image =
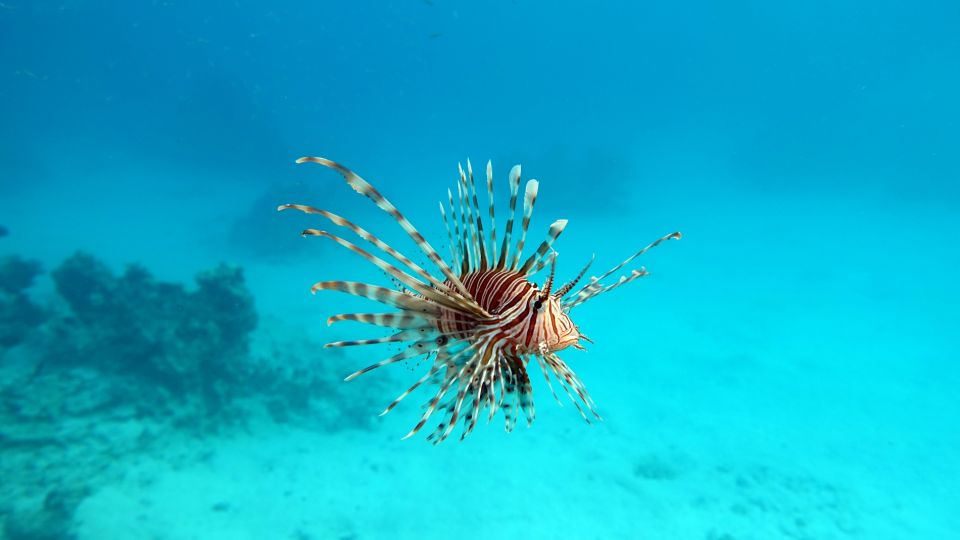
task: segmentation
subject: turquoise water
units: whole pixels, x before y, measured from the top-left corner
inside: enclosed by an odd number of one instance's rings
[[[908,539],[951,539],[960,531],[960,374],[958,369],[960,189],[960,37],[960,5],[954,2],[742,3],[735,5],[426,0],[394,3],[64,2],[5,0],[0,4],[0,467],[0,538],[201,538],[360,539],[375,538]],[[448,244],[436,204],[457,184],[457,162],[493,163],[502,235],[511,165],[541,182],[527,250],[558,217],[571,220],[557,244],[559,281],[570,279],[594,253],[598,274],[661,235],[680,229],[685,235],[641,257],[650,275],[574,309],[572,318],[595,343],[560,353],[587,386],[605,422],[587,426],[569,403],[557,406],[536,367],[531,368],[538,420],[505,434],[501,418],[435,447],[421,434],[402,441],[437,388],[423,388],[383,418],[376,414],[429,368],[415,359],[342,383],[343,376],[396,352],[397,347],[322,349],[323,342],[377,336],[376,329],[324,322],[333,313],[382,310],[375,304],[332,292],[309,294],[314,281],[341,279],[392,285],[382,273],[331,242],[297,234],[323,220],[275,212],[279,203],[309,203],[349,218],[411,254],[417,252],[393,221],[326,168],[293,162],[302,155],[326,156],[350,167],[387,195],[444,255]]]

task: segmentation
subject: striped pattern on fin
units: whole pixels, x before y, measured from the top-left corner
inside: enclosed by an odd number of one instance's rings
[[[492,161],[488,160],[486,168],[487,189],[489,209],[489,216],[491,224],[491,228],[490,243],[492,251],[490,261],[495,264],[497,260],[497,246],[496,223],[494,197]]]
[[[429,328],[422,329],[408,329],[389,336],[379,338],[358,340],[340,341],[324,344],[324,348],[334,348],[354,346],[372,345],[377,344],[402,342],[421,337]]]
[[[630,276],[625,275],[620,277],[617,282],[606,286],[601,286],[595,278],[576,295],[570,298],[563,306],[568,310],[579,305],[596,296],[610,291],[639,278],[649,275],[645,268],[641,267],[632,271]]]
[[[473,213],[475,215],[477,232],[477,248],[479,252],[479,266],[477,269],[482,270],[488,268],[486,248],[483,227],[479,207],[473,172],[471,162],[467,158],[467,165],[470,193],[472,199]]]
[[[432,284],[435,289],[455,299],[458,303],[462,303],[464,308],[475,315],[486,316],[481,307],[471,298],[464,297],[456,290],[435,278],[424,269],[368,231],[360,227],[348,220],[330,212],[305,205],[291,204],[287,204],[279,206],[278,211],[293,209],[309,214],[322,216],[339,226],[347,228],[362,238],[397,260],[422,278]],[[328,235],[328,233],[322,233],[314,229],[308,229],[301,234],[319,236]]]
[[[392,402],[378,415],[383,416],[387,414],[401,402],[405,398],[414,391],[421,385],[439,372],[439,370],[446,365],[438,359],[433,365],[429,371],[412,385]]]
[[[558,299],[562,299],[568,292],[574,288],[579,281],[586,273],[594,261],[595,259],[595,253],[591,258],[572,280],[567,283],[557,290],[554,294]]]
[[[429,347],[436,345],[432,339],[418,341],[411,345],[406,349],[388,358],[359,370],[347,376],[344,380],[350,381],[358,377],[375,369],[424,354],[429,351]]]
[[[345,313],[331,316],[327,320],[328,326],[339,321],[353,321],[376,326],[382,327],[402,329],[427,328],[436,328],[434,317],[424,314],[419,314],[415,315],[406,313]]]
[[[426,405],[426,409],[421,418],[415,426],[401,439],[406,439],[416,434],[426,423],[437,408],[440,401],[453,385],[462,375],[469,364],[469,361],[464,361],[462,366],[457,367],[456,362],[462,358],[470,358],[479,344],[473,342],[469,346],[455,354],[446,362],[447,373],[444,382],[434,396]]]
[[[441,271],[448,280],[455,285],[462,295],[469,298],[469,293],[457,276],[443,260],[436,251],[406,217],[402,215],[397,208],[376,189],[354,172],[331,160],[319,157],[302,157],[295,161],[299,164],[309,162],[320,164],[338,171],[355,191],[368,197],[380,208],[392,216],[421,250]]]
[[[525,190],[523,216],[521,223],[521,235],[517,245],[513,260],[510,266],[511,270],[516,268],[522,255],[526,235],[532,215],[538,192],[538,182],[532,179],[527,182]]]
[[[406,310],[429,315],[436,318],[441,315],[440,307],[435,304],[408,294],[401,293],[381,286],[356,282],[336,281],[324,281],[314,284],[311,288],[311,292],[315,293],[321,290],[330,290],[342,292],[356,296],[366,298],[383,304]]]
[[[683,235],[679,232],[674,232],[657,239],[599,277],[592,277],[590,282],[579,290],[569,299],[564,303],[564,307],[568,310],[579,305],[592,298],[635,280],[648,274],[644,268],[633,270],[629,276],[621,276],[617,282],[611,285],[605,286],[600,282],[628,264],[636,258],[653,248],[668,240],[681,239]]]
[[[499,260],[497,266],[500,269],[506,268],[511,241],[511,237],[513,228],[516,211],[516,206],[518,195],[518,191],[521,175],[521,165],[515,165],[511,170],[509,174],[510,200],[510,211],[507,222]]]
[[[454,241],[453,233],[442,201],[439,204],[439,208],[444,225],[448,235],[449,247],[451,255],[451,262],[456,268],[458,259]]]
[[[464,232],[464,238],[471,256],[471,262],[468,268],[472,270],[477,268],[477,265],[480,260],[480,246],[477,236],[477,223],[473,214],[473,206],[470,201],[471,196],[471,192],[467,178],[462,166],[458,163],[458,167],[460,183],[459,191],[461,198],[461,214],[467,221]],[[467,230],[469,230],[469,236],[467,236]]]
[[[526,274],[531,273],[531,270],[538,271],[543,267],[542,263],[544,256],[565,228],[568,222],[566,219],[561,219],[554,222],[549,228],[547,238],[541,244],[535,253],[528,258],[519,270],[520,274]]]
[[[328,232],[314,229],[303,230],[303,235],[325,237],[356,253],[420,294],[425,298],[430,300],[449,309],[469,315],[481,317],[490,316],[474,301],[469,302],[445,295],[436,289],[428,286],[403,271],[350,242]]]

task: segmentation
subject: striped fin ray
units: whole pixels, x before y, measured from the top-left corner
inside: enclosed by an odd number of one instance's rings
[[[636,258],[665,241],[675,239],[681,239],[683,235],[679,232],[673,232],[656,240],[629,257],[621,263],[597,278],[600,281],[614,273]]]
[[[368,231],[346,219],[330,212],[305,205],[291,204],[286,204],[278,207],[278,211],[289,209],[294,209],[308,214],[319,215],[328,219],[335,224],[349,229],[360,237],[369,242],[389,255],[430,283],[438,290],[468,305],[477,303],[471,298],[464,297],[457,291],[434,277],[427,271]],[[476,308],[469,308],[476,313],[481,313],[482,309],[477,305]],[[308,229],[304,234],[313,235],[316,230]]]
[[[557,379],[558,383],[567,395],[570,400],[574,405],[581,416],[588,424],[591,423],[583,408],[574,396],[570,388],[570,382],[560,370],[557,364],[555,364],[554,359],[558,359],[555,355],[551,355],[544,358],[543,362],[547,364],[552,372],[553,371]],[[581,394],[577,391],[586,404],[586,400]]]
[[[436,445],[443,442],[451,433],[457,424],[463,402],[472,389],[474,379],[480,370],[480,364],[474,356],[461,370],[462,374],[460,377],[459,390],[452,402],[447,408],[449,413],[447,419],[439,424],[433,433],[427,437]]]
[[[419,379],[385,408],[378,416],[383,416],[389,413],[394,408],[404,399],[421,385],[435,375],[443,367],[444,367],[442,363],[435,363],[425,375]]]
[[[417,433],[426,423],[437,408],[440,401],[453,385],[465,372],[470,364],[469,359],[479,344],[480,343],[473,343],[461,351],[453,355],[447,363],[447,373],[444,381],[435,395],[427,404],[426,409],[421,418],[415,426],[401,439],[407,439]],[[456,361],[465,357],[469,360],[457,369]]]
[[[347,376],[344,380],[350,381],[358,377],[375,369],[411,358],[428,353],[430,350],[428,347],[436,345],[433,339],[426,339],[418,341],[402,351],[388,358],[359,370]]]
[[[481,407],[488,407],[488,422],[493,419],[502,404],[503,398],[504,379],[505,375],[502,369],[504,358],[500,350],[494,349],[493,355],[484,367],[484,370],[473,401],[470,414],[466,418],[467,424],[461,437],[461,441],[474,430],[480,415]],[[497,394],[498,383],[502,393],[498,401]]]
[[[408,235],[418,246],[421,250],[441,271],[448,280],[453,283],[463,296],[470,299],[470,294],[458,277],[442,259],[436,251],[422,235],[400,211],[374,187],[352,171],[341,165],[326,158],[314,157],[303,157],[296,160],[297,164],[308,162],[317,163],[333,169],[339,172],[354,190],[368,197],[381,209],[391,215]]]
[[[621,276],[617,282],[606,286],[601,286],[597,280],[586,286],[563,305],[568,310],[581,304],[594,297],[612,290],[637,279],[649,275],[645,268],[642,267],[638,270],[633,270],[630,276]]]
[[[570,400],[574,405],[578,412],[581,416],[588,424],[591,423],[583,408],[571,392],[570,389],[561,377],[557,374],[557,379],[558,383]],[[549,363],[548,359],[543,361]]]
[[[500,257],[497,266],[498,268],[502,269],[506,267],[509,251],[516,210],[516,206],[521,173],[521,165],[515,165],[511,170],[509,174],[510,198],[510,211],[506,226],[504,239],[502,244]]]
[[[474,302],[469,302],[448,296],[439,291],[424,284],[403,271],[350,242],[328,232],[314,229],[303,230],[303,235],[325,237],[356,253],[420,294],[426,299],[453,310],[477,317],[489,317],[487,313]]]
[[[528,427],[532,425],[536,417],[535,406],[532,395],[532,385],[529,378],[529,375],[525,368],[518,362],[519,369],[517,373],[518,379],[518,392],[519,408],[523,410],[527,423]]]
[[[589,268],[592,264],[595,258],[595,253],[584,267],[583,267],[573,279],[564,285],[553,294],[557,299],[562,299],[568,292],[574,288],[579,281],[586,273]]]
[[[402,313],[348,313],[333,315],[327,319],[328,326],[339,321],[353,321],[381,327],[404,329],[435,328],[434,317],[423,314],[416,314]]]
[[[455,267],[459,267],[458,261],[459,261],[455,246],[453,234],[446,212],[445,208],[441,200],[439,203],[439,208],[444,225],[448,235],[449,248],[451,255],[451,262]]]
[[[584,405],[594,416],[598,421],[603,419],[597,412],[595,408],[595,404],[587,392],[585,387],[579,378],[560,357],[555,354],[547,354],[544,359],[556,376],[561,385],[586,421],[590,424],[590,421],[579,404],[570,391],[571,388],[577,394]]]
[[[554,389],[549,376],[549,371],[541,355],[536,355],[536,359],[545,378],[547,386],[558,405],[562,407],[563,405],[562,401],[559,398]]]
[[[431,327],[427,327],[423,329],[408,329],[386,337],[370,339],[330,342],[324,345],[324,348],[333,348],[391,343],[403,342],[422,337]]]
[[[466,235],[466,228],[464,237],[471,254],[472,262],[470,266],[471,269],[477,269],[481,259],[480,249],[482,249],[478,241],[477,234],[477,222],[473,214],[473,206],[470,199],[471,195],[470,185],[462,166],[458,163],[461,190],[461,213],[466,216],[469,229],[469,236]]]
[[[479,383],[475,384],[476,390],[473,395],[469,411],[465,419],[466,425],[461,436],[461,440],[465,439],[473,430],[476,425],[479,415],[481,406],[490,402],[490,396],[493,390],[494,369],[497,361],[493,359],[481,368],[481,377]]]
[[[490,243],[492,252],[490,261],[492,266],[497,260],[497,244],[496,225],[493,183],[493,178],[492,161],[488,160],[486,168],[487,190],[489,209],[489,214],[491,225]]]
[[[505,357],[504,361],[506,370],[505,373],[505,389],[502,399],[504,402],[502,409],[504,412],[504,427],[506,432],[512,432],[516,424],[518,409],[518,399],[517,392],[518,380],[517,375],[512,366],[513,360]]]
[[[518,271],[522,274],[527,275],[533,268],[535,272],[543,268],[544,257],[553,244],[565,228],[568,222],[566,219],[561,219],[554,222],[549,228],[547,237],[538,248],[536,252],[527,259]]]
[[[464,341],[457,341],[448,344],[437,349],[437,358],[429,371],[412,385],[381,412],[379,416],[384,416],[394,408],[404,399],[424,383],[433,377],[444,367],[448,366],[450,356],[448,352],[452,346],[461,344]]]
[[[460,221],[458,217],[457,208],[454,204],[454,200],[452,195],[452,191],[448,188],[448,200],[451,213],[451,218],[454,228],[454,237],[452,241],[458,257],[457,262],[458,267],[462,273],[465,273],[466,257],[463,249],[463,245],[460,230]]]
[[[442,443],[450,435],[457,423],[463,403],[466,397],[476,385],[478,394],[482,387],[478,383],[477,376],[483,377],[484,368],[492,359],[492,355],[496,354],[490,338],[482,342],[477,352],[464,366],[467,370],[465,379],[461,379],[460,388],[456,397],[455,404],[446,422],[446,426],[441,435],[434,440],[434,444]]]
[[[465,205],[464,200],[465,183],[462,170],[460,169],[461,176],[457,183],[458,201],[461,226],[461,234],[460,243],[462,252],[464,256],[463,274],[467,273],[477,259],[474,249],[474,244],[471,240],[470,234],[471,228],[470,224],[472,221],[468,216],[468,211],[469,207]]]
[[[526,185],[524,197],[524,208],[523,217],[521,223],[521,235],[517,245],[516,252],[514,255],[513,261],[510,266],[511,269],[515,269],[522,254],[526,235],[532,215],[535,202],[537,197],[538,189],[538,181],[531,179]]]
[[[401,293],[387,288],[365,283],[338,281],[325,281],[314,284],[311,288],[311,292],[315,293],[321,290],[333,290],[372,300],[380,303],[398,308],[428,315],[438,319],[441,315],[441,308],[436,304],[409,294]]]
[[[600,282],[628,264],[636,258],[665,241],[675,239],[681,239],[683,235],[679,232],[673,232],[658,239],[653,242],[632,255],[622,262],[600,276],[592,279],[590,284],[586,285],[575,294],[578,296],[588,288],[591,287],[594,282]]]
[[[468,157],[467,162],[467,170],[468,174],[470,191],[472,200],[473,210],[476,219],[477,233],[477,247],[479,251],[480,261],[480,269],[484,269],[488,268],[487,255],[487,250],[485,242],[484,233],[477,195],[473,172],[471,163]]]
[[[541,259],[533,270],[533,273],[537,273],[549,262],[550,266],[550,270],[544,286],[542,289],[542,295],[550,295],[552,290],[555,276],[556,265],[558,253],[554,250],[549,257]]]
[[[503,371],[506,366],[506,361],[503,355],[497,355],[495,368],[499,375],[496,379],[498,379],[500,391],[498,400],[495,391],[490,393],[490,400],[488,404],[489,412],[488,423],[493,419],[498,409],[502,407],[505,397],[505,385],[506,373]]]

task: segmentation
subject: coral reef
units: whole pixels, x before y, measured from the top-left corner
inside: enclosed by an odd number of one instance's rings
[[[139,377],[152,383],[144,399],[151,401],[148,411],[169,415],[166,396],[200,400],[207,414],[224,412],[243,375],[243,363],[248,353],[249,335],[256,328],[257,318],[252,297],[245,287],[241,270],[223,265],[196,276],[197,290],[187,291],[182,285],[156,281],[144,267],[132,265],[119,277],[114,276],[105,266],[90,255],[76,254],[65,261],[51,273],[56,289],[69,308],[68,312],[48,325],[49,336],[43,358],[45,364],[94,366],[104,372]]]
[[[260,319],[240,268],[224,265],[196,274],[194,288],[155,279],[143,266],[130,265],[119,276],[91,254],[78,253],[65,260],[49,274],[55,295],[40,304],[28,295],[32,283],[43,274],[39,263],[12,256],[0,261],[0,474],[5,479],[4,496],[0,504],[0,538],[70,538],[73,509],[96,486],[123,474],[122,462],[162,448],[165,443],[183,446],[183,441],[226,435],[229,430],[249,430],[254,422],[297,423],[325,432],[371,425],[375,408],[368,397],[346,394],[336,362],[319,361],[318,356],[333,354],[272,322],[253,346]]]
[[[45,312],[27,296],[26,291],[41,272],[41,266],[39,262],[26,260],[16,257],[6,257],[0,260],[0,348],[11,347],[23,341],[30,332],[45,320]]]

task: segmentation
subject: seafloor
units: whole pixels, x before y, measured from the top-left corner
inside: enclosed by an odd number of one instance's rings
[[[955,331],[958,288],[944,277],[957,255],[943,251],[939,236],[958,233],[950,208],[933,201],[906,203],[887,193],[870,200],[803,194],[718,200],[719,189],[681,197],[647,191],[643,216],[574,212],[568,234],[558,243],[562,272],[572,273],[595,251],[604,267],[674,227],[684,230],[685,240],[660,247],[644,261],[651,276],[574,311],[575,319],[596,344],[565,356],[590,389],[606,421],[588,427],[571,406],[558,407],[536,374],[537,422],[506,435],[499,418],[465,440],[433,447],[419,437],[401,442],[428,396],[420,392],[382,419],[375,415],[426,368],[401,364],[344,384],[342,376],[385,355],[383,350],[322,350],[322,343],[355,331],[322,324],[327,315],[362,305],[331,294],[311,297],[307,288],[317,278],[378,277],[329,245],[302,239],[293,253],[250,256],[251,249],[269,252],[280,239],[234,232],[259,228],[295,236],[304,223],[273,214],[273,197],[237,191],[214,216],[203,214],[207,201],[186,202],[157,188],[156,207],[129,217],[137,235],[89,235],[99,225],[76,220],[76,227],[53,232],[26,209],[42,204],[68,221],[77,214],[69,192],[57,200],[25,190],[12,210],[0,268],[0,475],[3,479],[0,538],[312,539],[439,538],[549,538],[631,538],[713,540],[950,538],[960,528],[955,487],[960,476]],[[309,170],[320,184],[348,192],[335,203],[361,221],[392,227],[327,171]],[[433,236],[440,231],[433,204],[387,182],[384,189]],[[549,180],[543,180],[543,208],[533,230],[555,218]],[[109,204],[90,200],[82,213],[110,212]],[[173,224],[162,215],[176,204],[180,218]],[[819,218],[809,219],[808,207],[815,202]]]

